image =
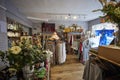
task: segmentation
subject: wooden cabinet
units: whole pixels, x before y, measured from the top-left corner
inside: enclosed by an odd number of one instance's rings
[[[55,24],[53,23],[42,23],[42,32],[47,32],[47,33],[51,32],[55,32]]]

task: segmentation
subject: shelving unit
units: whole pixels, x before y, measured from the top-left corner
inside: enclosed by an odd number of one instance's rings
[[[10,47],[12,42],[15,41],[15,42],[20,40],[20,37],[23,36],[27,36],[31,33],[28,32],[30,32],[30,28],[29,28],[26,26],[25,26],[18,22],[14,20],[7,17],[6,19],[7,21],[7,31],[8,43],[8,47]]]

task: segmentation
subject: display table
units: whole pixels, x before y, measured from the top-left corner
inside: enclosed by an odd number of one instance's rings
[[[111,45],[109,46],[99,46],[98,49],[99,50],[93,49],[90,50],[90,54],[94,55],[102,59],[112,63],[118,66],[120,66],[120,48],[116,46]]]
[[[83,78],[85,80],[119,80],[120,78],[120,74],[119,76],[120,72],[120,64],[119,60],[120,56],[120,48],[115,46],[100,46],[96,49],[90,49],[89,54],[90,54],[89,59],[86,63],[85,66]]]

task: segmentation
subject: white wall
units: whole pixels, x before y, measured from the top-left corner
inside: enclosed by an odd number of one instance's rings
[[[93,20],[88,22],[88,29],[91,30],[92,30],[92,26],[98,24],[100,24],[100,18]]]
[[[5,51],[8,49],[8,42],[7,33],[6,20],[5,10],[2,8],[0,8],[0,50]],[[4,2],[3,3],[4,5]]]
[[[24,25],[28,27],[32,27],[32,22],[25,17],[18,9],[11,1],[12,0],[5,0],[5,7],[7,8],[6,12],[6,16]]]

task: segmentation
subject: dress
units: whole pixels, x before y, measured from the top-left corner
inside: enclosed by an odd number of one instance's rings
[[[89,53],[90,47],[89,40],[87,38],[84,42],[83,40],[83,62],[87,62],[85,61],[89,60]]]

